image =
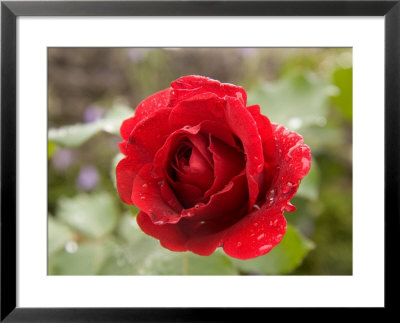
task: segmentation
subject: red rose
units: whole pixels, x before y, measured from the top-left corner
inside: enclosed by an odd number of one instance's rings
[[[260,107],[256,105],[246,107],[247,95],[243,88],[230,84],[223,84],[215,80],[198,76],[184,76],[173,82],[170,87],[147,98],[137,106],[134,117],[124,121],[121,127],[121,135],[124,141],[120,145],[121,152],[126,156],[118,165],[116,171],[118,192],[125,203],[136,205],[141,211],[137,217],[138,224],[145,233],[160,240],[161,245],[173,251],[191,251],[200,255],[209,255],[221,246],[227,254],[235,258],[246,259],[264,255],[280,242],[286,230],[286,221],[282,212],[296,210],[289,202],[296,192],[301,179],[308,173],[311,162],[310,148],[304,144],[301,136],[280,125],[271,123],[268,118],[260,114]]]

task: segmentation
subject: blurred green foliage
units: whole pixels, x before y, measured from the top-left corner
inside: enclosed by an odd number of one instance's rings
[[[49,48],[48,211],[48,274],[53,275],[211,275],[287,274],[298,275],[352,275],[352,51],[348,48],[193,48],[177,49],[123,48]],[[118,150],[119,128],[121,121],[134,114],[134,107],[147,96],[167,87],[173,79],[190,74],[198,74],[243,86],[247,92],[249,104],[257,104],[270,119],[300,133],[311,148],[313,158],[311,170],[301,184],[298,192],[292,202],[298,210],[284,214],[289,223],[287,232],[281,243],[265,256],[243,261],[228,257],[220,249],[207,258],[188,253],[172,252],[160,246],[158,241],[141,232],[136,223],[137,208],[120,202],[115,186],[115,167],[122,157]]]

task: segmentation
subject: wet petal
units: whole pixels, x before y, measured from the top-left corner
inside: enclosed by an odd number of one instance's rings
[[[214,168],[214,182],[212,186],[204,195],[209,196],[217,192],[222,189],[225,185],[229,183],[233,177],[240,173],[245,167],[244,153],[239,152],[234,148],[226,144],[220,140],[214,137],[210,136],[210,145],[209,149],[212,153]]]
[[[145,119],[139,122],[129,136],[128,140],[127,149],[129,155],[133,154],[129,152],[130,146],[135,146],[135,152],[140,151],[143,155],[146,154],[148,158],[152,159],[158,150],[161,148],[165,141],[167,136],[172,132],[167,121],[171,110],[169,109],[161,109],[154,112],[151,118]]]
[[[166,108],[168,104],[169,98],[170,88],[161,91],[156,93],[150,96],[144,100],[136,107],[134,116],[131,118],[125,120],[122,124],[120,130],[121,136],[124,140],[128,140],[129,136],[137,123],[146,118],[150,116],[154,112],[159,109]]]
[[[195,76],[191,75],[182,77],[175,81],[170,84],[172,88],[170,106],[174,106],[181,101],[200,94],[207,93],[212,93],[221,98],[227,96],[231,96],[235,98],[240,99],[243,105],[246,105],[247,95],[243,88],[232,84],[222,83],[218,81],[206,77],[200,76]]]
[[[293,206],[290,205],[289,201],[296,193],[301,180],[309,171],[311,164],[311,152],[309,147],[304,144],[302,136],[294,132],[290,131],[286,128],[277,124],[272,124],[272,129],[276,144],[274,177],[266,197],[266,203],[273,207],[279,208],[288,211],[293,211]]]
[[[134,180],[132,192],[132,201],[139,209],[149,215],[151,219],[155,224],[172,223],[177,223],[180,219],[180,214],[175,211],[162,197],[160,183],[161,178],[154,178],[151,174],[152,164],[147,164],[141,168]]]
[[[132,193],[133,181],[138,171],[142,165],[135,160],[131,158],[123,158],[118,164],[116,170],[116,175],[117,187],[121,200],[129,204],[133,204],[131,197]]]
[[[276,245],[281,241],[286,231],[286,221],[283,215],[283,211],[279,209],[269,209],[268,207],[264,207],[243,218],[237,223],[229,229],[225,236],[223,243],[223,250],[230,256],[241,259],[248,259],[257,257],[267,253]]]
[[[158,225],[154,224],[148,215],[144,212],[140,212],[137,216],[137,222],[140,228],[147,234],[155,238],[160,240],[160,242],[164,247],[173,251],[186,251],[187,237],[185,233],[181,231],[180,226],[176,224],[168,224]]]

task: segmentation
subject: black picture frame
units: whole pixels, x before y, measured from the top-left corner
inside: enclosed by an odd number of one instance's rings
[[[399,280],[395,262],[398,257],[398,242],[400,223],[399,215],[400,147],[399,143],[400,107],[400,0],[392,1],[379,1],[85,1],[69,1],[65,2],[49,1],[41,2],[7,1],[1,2],[1,318],[1,322],[129,322],[145,322],[236,321],[244,311],[247,318],[265,317],[267,309],[231,308],[86,308],[17,308],[16,255],[16,223],[17,219],[16,208],[16,88],[16,43],[17,39],[16,20],[19,16],[384,16],[385,24],[385,189],[385,311],[397,309],[396,293]],[[381,315],[381,309],[377,309]]]

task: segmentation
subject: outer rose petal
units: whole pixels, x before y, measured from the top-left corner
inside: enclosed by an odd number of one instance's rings
[[[130,158],[124,158],[118,163],[116,170],[116,174],[117,186],[118,190],[121,200],[128,204],[133,204],[131,197],[132,193],[133,181],[135,177],[137,172],[141,165],[134,160]]]
[[[241,259],[248,259],[260,256],[267,253],[276,245],[280,242],[286,231],[286,220],[283,215],[283,211],[276,209],[269,209],[268,207],[264,207],[247,216],[230,228],[226,234],[223,244],[224,251],[230,256]]]
[[[246,106],[247,100],[247,94],[243,88],[232,84],[223,83],[206,77],[192,75],[188,76],[182,77],[175,81],[171,83],[172,90],[171,95],[170,106],[175,106],[179,102],[188,98],[204,93],[212,93],[216,95],[221,98],[226,96],[230,96],[241,100],[242,104]]]
[[[169,100],[170,88],[163,90],[152,95],[147,98],[140,103],[136,108],[134,117],[125,120],[122,124],[120,130],[121,136],[124,140],[128,140],[130,134],[136,125],[137,123],[151,115],[155,111],[162,108],[167,108],[168,102]]]
[[[134,179],[132,193],[132,200],[139,209],[145,212],[151,217],[152,221],[159,224],[170,223],[177,223],[180,219],[180,214],[175,211],[172,207],[163,200],[161,190],[162,179],[153,177],[151,173],[152,165],[148,164],[142,168]]]
[[[157,239],[159,239],[161,244],[165,247],[173,251],[187,251],[186,247],[187,239],[186,235],[181,231],[179,225],[174,224],[170,224],[158,225],[154,224],[148,215],[144,212],[140,212],[137,217],[137,222],[140,228],[147,234]]]
[[[144,119],[138,123],[134,129],[129,136],[127,147],[128,155],[136,154],[140,151],[143,160],[151,161],[156,153],[164,143],[166,138],[171,132],[168,122],[166,122],[170,113],[171,109],[160,109],[153,113],[151,118]],[[130,154],[129,150],[131,146],[135,146],[136,151],[131,153]],[[155,129],[158,131],[155,133]]]
[[[275,151],[276,167],[274,173],[274,178],[268,191],[266,203],[272,207],[276,207],[288,211],[292,211],[296,208],[290,204],[289,201],[296,193],[301,180],[308,172],[311,166],[311,155],[310,148],[304,144],[302,136],[294,132],[292,132],[280,125],[276,124],[272,124],[273,133],[276,144],[276,153]]]

